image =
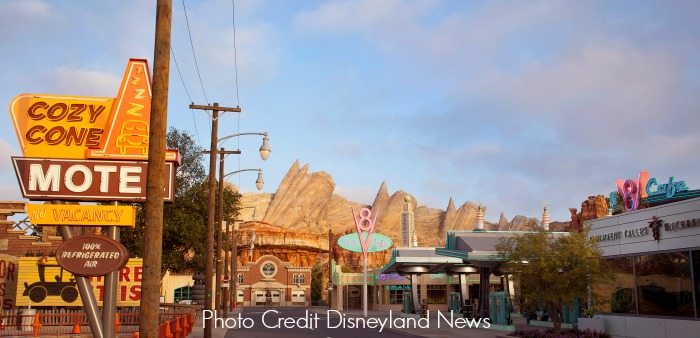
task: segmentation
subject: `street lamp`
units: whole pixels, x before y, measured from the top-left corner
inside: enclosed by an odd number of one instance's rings
[[[237,170],[226,174],[222,176],[221,180],[223,181],[223,178],[227,177],[227,176],[242,172],[249,171],[257,171],[258,173],[257,178],[255,182],[256,184],[256,188],[261,191],[264,185],[263,175],[263,171],[260,169],[240,169],[242,170]]]
[[[260,156],[262,160],[268,160],[271,150],[269,144],[268,132],[247,132],[245,133],[237,133],[233,134],[223,137],[219,138],[218,142],[221,144],[222,143],[229,139],[236,137],[248,135],[256,135],[263,136],[263,142],[259,150]]]

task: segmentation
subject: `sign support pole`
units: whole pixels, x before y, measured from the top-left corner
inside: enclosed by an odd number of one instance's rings
[[[367,268],[367,253],[365,252],[363,261],[364,269],[364,273],[363,294],[363,314],[366,319],[367,316],[367,311],[368,301],[367,297],[368,295]]]
[[[104,296],[102,312],[102,320],[103,330],[105,338],[112,338],[116,337],[115,326],[116,307],[117,287],[119,270],[115,270],[106,275],[104,281]],[[119,242],[120,234],[120,230],[115,226],[109,226],[107,232],[107,237],[116,241]],[[111,202],[112,205],[118,205],[118,202]]]
[[[99,316],[97,304],[89,279],[86,277],[75,275],[76,280],[78,287],[79,293],[83,303],[84,309],[87,315],[94,338],[104,338],[104,336]],[[73,237],[71,227],[63,225],[60,229],[63,240],[66,241]]]

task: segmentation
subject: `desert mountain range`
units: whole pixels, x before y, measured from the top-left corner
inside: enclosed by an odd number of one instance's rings
[[[390,237],[396,243],[400,243],[400,221],[405,196],[410,194],[401,190],[390,193],[387,183],[383,181],[372,204],[368,205],[351,201],[335,193],[335,184],[331,175],[322,171],[309,173],[309,163],[301,166],[298,160],[293,163],[274,194],[264,193],[246,193],[242,195],[241,205],[248,208],[241,210],[241,218],[246,221],[252,220],[253,210],[257,216],[256,220],[283,227],[290,230],[311,233],[326,233],[329,228],[336,234],[349,233],[355,229],[351,208],[358,212],[361,208],[368,207],[377,212],[376,231]],[[413,206],[416,231],[420,246],[433,246],[444,245],[446,230],[473,230],[476,219],[477,204],[466,201],[458,209],[450,196],[446,210],[419,205],[412,195],[410,201]],[[539,224],[538,219],[517,215],[509,221],[502,212],[497,223],[485,221],[485,229],[490,230],[528,230]],[[550,229],[559,231],[568,229],[569,222],[551,222]]]

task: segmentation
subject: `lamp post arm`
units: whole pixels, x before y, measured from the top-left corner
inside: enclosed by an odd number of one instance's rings
[[[268,132],[246,132],[242,133],[237,133],[218,138],[218,142],[221,143],[229,139],[236,137],[248,135],[268,136]]]
[[[262,170],[260,169],[240,169],[242,170],[237,170],[232,172],[226,173],[228,174],[223,175],[224,178],[229,176],[235,174],[242,172],[249,171],[253,171],[262,172]]]

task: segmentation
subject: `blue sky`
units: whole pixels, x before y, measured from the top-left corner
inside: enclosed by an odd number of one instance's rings
[[[239,101],[243,114],[223,117],[220,133],[269,131],[273,155],[264,163],[257,156],[260,138],[248,137],[226,143],[229,148],[241,147],[244,155],[227,160],[227,169],[262,168],[265,173],[265,192],[273,192],[295,159],[334,176],[336,192],[358,202],[370,203],[383,180],[391,191],[406,190],[421,204],[444,209],[451,195],[458,205],[470,200],[488,205],[488,220],[496,221],[500,212],[540,217],[542,205],[548,203],[554,220],[568,220],[568,207],[578,207],[587,196],[613,191],[615,178],[633,178],[644,168],[663,181],[669,176],[685,180],[691,189],[700,187],[700,24],[697,20],[700,3],[693,1],[373,1],[236,1],[236,36],[239,94],[236,99],[231,1],[184,1],[208,101],[234,107]],[[155,2],[139,1],[80,2],[66,1],[0,1],[0,101],[6,108],[13,96],[24,92],[104,96],[115,96],[128,57],[148,58],[152,64]],[[187,109],[189,101],[172,60],[168,125],[189,131],[205,145],[210,144],[207,115]],[[172,46],[192,101],[206,103],[197,77],[181,0],[173,1]],[[21,154],[7,112],[0,129],[0,199],[20,198],[8,156]],[[254,172],[233,179],[246,191],[254,190]]]

